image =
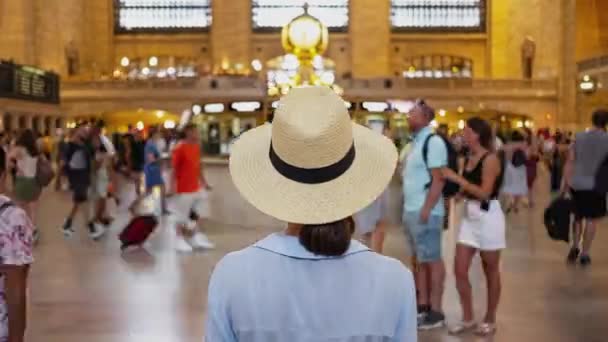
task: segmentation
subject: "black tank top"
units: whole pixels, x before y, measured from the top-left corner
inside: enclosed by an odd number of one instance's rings
[[[463,177],[470,183],[478,186],[482,186],[483,162],[490,153],[487,153],[481,157],[475,167],[469,172],[466,167],[468,163],[468,158],[465,162],[465,168],[463,173]],[[493,191],[490,197],[491,200],[498,198],[503,179],[503,172],[501,171],[495,182]],[[472,196],[468,194],[464,194],[468,198],[472,198]]]

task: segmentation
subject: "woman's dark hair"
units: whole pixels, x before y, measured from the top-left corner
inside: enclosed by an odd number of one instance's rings
[[[525,140],[524,136],[518,131],[513,131],[511,135],[511,141],[516,142],[524,142]]]
[[[592,122],[594,126],[598,128],[605,129],[608,124],[608,110],[602,109],[597,109],[592,115]]]
[[[31,129],[25,129],[21,134],[17,140],[15,145],[19,146],[24,147],[31,156],[38,156],[39,152],[37,146],[36,139],[34,133]]]
[[[149,127],[148,132],[148,137],[150,138],[156,134],[157,133],[161,133],[160,127],[156,125],[153,125]]]
[[[467,126],[476,133],[479,137],[479,142],[481,146],[488,150],[493,150],[494,143],[492,129],[488,122],[478,117],[474,117],[467,120]]]
[[[315,225],[304,225],[301,229],[299,235],[299,241],[307,250],[317,255],[332,256],[339,256],[344,254],[349,248],[351,239],[355,229],[355,224],[353,218],[350,217],[331,223]]]

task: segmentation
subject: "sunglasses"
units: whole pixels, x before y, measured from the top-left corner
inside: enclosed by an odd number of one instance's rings
[[[410,111],[405,115],[410,116],[411,116],[414,114],[413,109],[417,108],[421,108],[423,113],[424,111],[425,113],[425,109],[429,107],[425,101],[424,99],[417,99],[414,101],[414,105]]]

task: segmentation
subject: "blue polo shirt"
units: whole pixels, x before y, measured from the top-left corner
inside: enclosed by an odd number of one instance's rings
[[[424,205],[428,192],[426,186],[431,180],[429,169],[442,168],[447,166],[448,160],[447,149],[443,140],[438,136],[432,137],[429,141],[427,159],[428,166],[424,161],[422,152],[424,143],[429,135],[433,133],[430,127],[427,126],[416,133],[412,142],[411,149],[408,155],[402,172],[404,200],[404,212],[419,212]],[[442,198],[440,198],[435,206],[431,211],[431,215],[441,216],[446,215]]]
[[[374,253],[360,243],[353,240],[347,252],[340,257],[329,257],[312,254],[301,245],[297,237],[276,233],[245,249],[225,256],[217,265],[210,280],[208,295],[208,314],[205,332],[207,342],[400,342],[417,342],[417,324],[414,282],[411,272],[397,260]]]

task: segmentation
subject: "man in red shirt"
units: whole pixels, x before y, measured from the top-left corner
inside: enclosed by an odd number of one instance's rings
[[[199,129],[193,124],[189,124],[184,129],[185,138],[176,146],[172,153],[172,163],[174,175],[174,183],[176,197],[174,211],[176,216],[177,232],[177,238],[176,249],[183,252],[191,252],[195,248],[211,248],[215,247],[209,240],[206,235],[196,229],[201,218],[209,216],[209,206],[208,191],[210,187],[206,181],[202,168],[200,137]]]

